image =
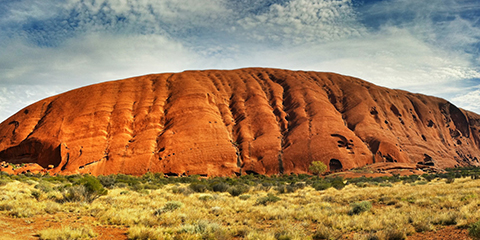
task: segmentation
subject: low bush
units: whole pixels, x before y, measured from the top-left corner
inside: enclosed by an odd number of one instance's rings
[[[189,186],[190,189],[195,192],[202,193],[207,191],[208,190],[208,186],[206,184],[198,182],[194,183],[191,183]]]
[[[31,196],[34,197],[38,202],[41,196],[41,192],[40,191],[32,190],[31,192]]]
[[[75,181],[77,182],[72,186],[66,188],[63,193],[63,197],[65,201],[74,202],[86,202],[90,203],[92,202],[101,196],[106,195],[109,191],[105,189],[97,178],[87,175],[82,178]]]
[[[432,174],[423,174],[422,176],[425,180],[429,182],[433,180],[433,178],[434,180],[436,176]]]
[[[244,195],[240,195],[239,198],[239,199],[243,200],[247,200],[247,199],[251,198],[251,195],[247,194],[242,194]]]
[[[372,203],[368,201],[361,201],[363,202],[358,202],[350,204],[351,208],[349,212],[347,213],[350,215],[357,215],[363,212],[369,211],[372,207]]]
[[[282,199],[270,193],[268,193],[267,196],[260,198],[258,198],[255,204],[256,205],[265,205],[265,206],[270,203],[274,203],[281,200]]]
[[[182,194],[186,196],[187,196],[193,193],[193,190],[189,189],[191,188],[179,187],[175,186],[171,188],[171,191],[176,194]]]
[[[358,182],[354,184],[357,185],[355,186],[362,188],[368,187],[368,183],[364,182]]]
[[[229,184],[222,182],[213,182],[215,183],[211,184],[211,189],[215,192],[226,192],[230,186]]]
[[[40,182],[40,183],[34,186],[34,188],[39,190],[45,193],[47,193],[53,191],[53,184],[49,182],[43,181]]]
[[[162,209],[164,209],[166,211],[173,211],[182,207],[183,207],[184,204],[182,202],[176,201],[170,201],[166,203]]]
[[[111,175],[103,176],[101,175],[97,177],[97,178],[103,186],[103,187],[108,188],[113,188],[115,186],[116,180],[116,175]]]
[[[390,183],[380,183],[379,186],[382,187],[392,187],[394,186]]]
[[[203,194],[198,197],[199,200],[204,201],[213,200],[214,198],[212,195],[208,194]]]
[[[325,190],[333,186],[332,185],[332,184],[328,182],[324,182],[322,181],[320,182],[314,183],[312,186],[315,190],[320,191]]]
[[[11,181],[4,179],[0,179],[0,186],[4,186],[5,185],[9,182]]]
[[[346,185],[345,180],[341,177],[336,177],[334,178],[326,178],[325,180],[331,183],[331,186],[338,190],[339,190],[343,189]]]
[[[281,185],[276,187],[275,190],[280,194],[288,193],[292,193],[296,191],[298,189],[296,188],[295,188],[293,184],[289,185]]]
[[[249,187],[245,185],[234,185],[236,186],[231,186],[228,190],[231,196],[239,196],[249,191]]]
[[[472,224],[471,224],[468,230],[469,236],[470,236],[475,239],[480,239],[480,220],[476,222]]]
[[[174,211],[184,206],[185,205],[181,202],[177,201],[169,201],[161,208],[154,211],[154,215],[157,216],[161,215],[162,213]]]
[[[450,184],[454,182],[455,180],[455,178],[453,177],[448,177],[446,181],[447,184]]]

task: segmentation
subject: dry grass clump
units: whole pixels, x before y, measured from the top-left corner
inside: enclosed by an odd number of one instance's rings
[[[66,226],[68,227],[60,228],[51,228],[39,231],[39,235],[40,239],[45,240],[68,240],[85,239],[89,239],[97,236],[97,235],[91,228],[82,226],[83,227],[72,227]]]

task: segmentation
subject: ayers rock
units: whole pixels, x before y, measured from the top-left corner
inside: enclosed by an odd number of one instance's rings
[[[333,171],[350,169],[381,162],[422,164],[441,168],[479,164],[480,150],[480,115],[460,109],[443,99],[380,87],[356,78],[328,73],[253,68],[234,70],[187,71],[181,73],[149,75],[88,86],[42,100],[25,108],[0,124],[0,160],[12,163],[36,163],[46,169],[50,164],[50,172],[63,174],[90,173],[95,175],[120,173],[138,175],[150,172],[161,172],[171,175],[187,175],[228,176],[248,173],[269,174],[308,173],[308,167],[312,161],[322,161]]]

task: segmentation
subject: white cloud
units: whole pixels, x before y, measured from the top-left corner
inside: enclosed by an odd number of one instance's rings
[[[172,72],[195,68],[195,63],[200,60],[197,54],[188,50],[179,43],[157,35],[146,35],[122,37],[106,34],[91,34],[81,38],[69,40],[60,47],[52,49],[35,47],[19,42],[10,44],[10,49],[3,49],[3,55],[0,59],[0,83],[4,90],[0,92],[0,121],[29,104],[41,99],[73,88],[104,81],[124,78],[152,73],[165,72]],[[49,89],[56,89],[50,92]]]
[[[319,42],[336,40],[356,36],[361,36],[365,31],[361,24],[357,24],[355,14],[350,0],[315,0],[311,1],[303,0],[293,0],[284,5],[277,4],[273,4],[266,13],[259,15],[249,16],[238,21],[239,25],[244,29],[247,36],[262,41],[274,41],[282,43],[289,43],[298,44],[312,42]]]
[[[197,58],[195,54],[184,48],[181,44],[159,35],[145,35],[120,37],[113,35],[97,33],[69,40],[60,47],[54,49],[34,47],[21,42],[11,43],[9,49],[3,49],[3,56],[0,61],[3,70],[0,74],[3,84],[58,84],[77,85],[115,78],[165,71],[180,71],[188,67]]]
[[[319,44],[308,44],[278,49],[263,50],[255,49],[256,54],[247,59],[245,55],[234,61],[244,66],[268,66],[281,68],[322,71],[329,71],[357,77],[367,80],[376,84],[393,88],[401,88],[429,94],[442,94],[446,84],[463,79],[480,77],[479,73],[468,60],[468,56],[459,52],[443,50],[422,41],[405,29],[389,28],[366,37],[345,39]]]
[[[68,88],[60,86],[31,85],[6,85],[0,84],[0,121],[7,119],[10,115],[31,104],[48,96],[52,96],[61,92],[69,90]]]
[[[478,113],[480,113],[480,91],[478,86],[474,88],[477,90],[469,91],[464,91],[467,92],[456,96],[451,99],[454,104],[457,104],[468,110]]]
[[[192,29],[198,27],[207,27],[211,28],[225,24],[225,19],[232,14],[232,10],[226,8],[223,0],[164,0],[160,1],[150,0],[134,1],[128,0],[86,0],[84,1],[72,0],[64,6],[66,11],[73,11],[79,15],[74,19],[91,31],[96,31],[104,29],[115,32],[118,31],[126,33],[139,33],[175,34],[179,31],[181,32],[187,29]]]

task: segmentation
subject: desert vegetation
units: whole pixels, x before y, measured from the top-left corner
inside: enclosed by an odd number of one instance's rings
[[[28,219],[36,216],[61,214],[78,218],[85,216],[95,219],[81,226],[64,226],[60,228],[38,229],[36,236],[40,239],[85,239],[98,237],[99,232],[94,231],[96,226],[125,227],[125,238],[132,239],[403,239],[421,232],[434,232],[448,226],[466,230],[472,238],[480,238],[480,201],[479,194],[480,184],[478,168],[449,169],[446,173],[439,174],[347,179],[333,176],[286,175],[276,176],[247,175],[234,178],[219,177],[206,179],[198,176],[167,178],[160,174],[146,174],[140,177],[124,175],[115,175],[94,177],[89,175],[56,176],[40,175],[0,175],[0,215],[10,218]]]

